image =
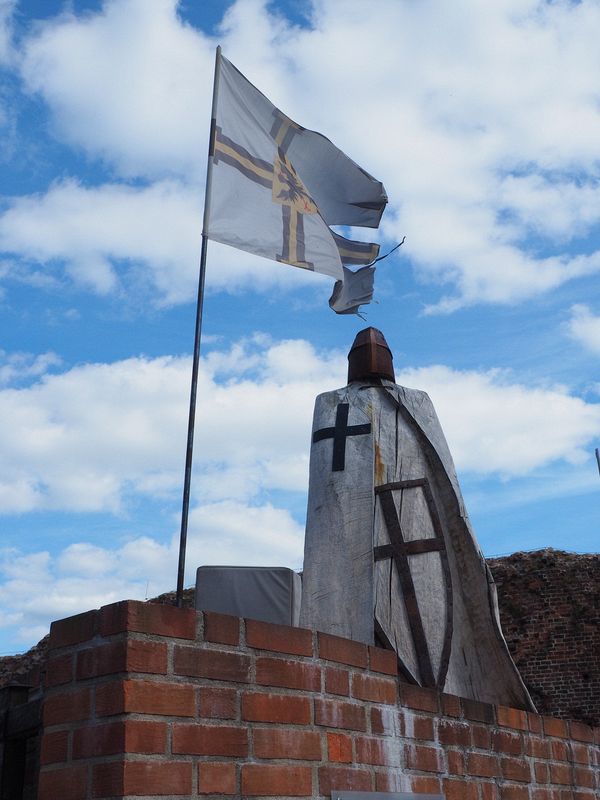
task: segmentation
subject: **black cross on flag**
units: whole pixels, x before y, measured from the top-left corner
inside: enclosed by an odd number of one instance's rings
[[[216,83],[216,110],[211,133],[211,172],[208,221],[204,233],[209,238],[278,261],[323,273],[340,280],[344,277],[342,265],[367,264],[378,256],[379,245],[345,239],[332,231],[329,225],[344,225],[377,227],[387,201],[383,185],[363,170],[322,135],[299,126],[280,111],[223,56],[218,59]]]

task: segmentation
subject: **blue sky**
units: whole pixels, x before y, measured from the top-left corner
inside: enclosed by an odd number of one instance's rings
[[[377,268],[375,302],[366,308],[367,322],[383,330],[393,351],[398,382],[430,392],[445,430],[478,539],[486,555],[547,546],[582,552],[599,550],[600,484],[593,448],[600,446],[600,186],[600,8],[597,3],[498,0],[494,4],[373,0],[182,2],[171,0],[0,0],[0,313],[0,653],[21,651],[43,636],[51,620],[125,597],[149,597],[174,587],[214,50],[216,46],[287,115],[327,136],[386,186],[390,201],[376,236],[384,252],[406,235],[405,245]],[[347,350],[363,321],[335,315],[327,306],[332,280],[210,243],[187,576],[189,585],[200,563],[301,565],[311,416],[315,394],[345,384]],[[369,240],[373,232],[356,230],[352,235]]]

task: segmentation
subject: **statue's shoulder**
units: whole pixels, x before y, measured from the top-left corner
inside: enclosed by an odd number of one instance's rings
[[[385,387],[393,394],[407,407],[417,409],[421,408],[433,409],[433,404],[429,396],[425,391],[408,387],[393,383],[389,381],[383,381]]]

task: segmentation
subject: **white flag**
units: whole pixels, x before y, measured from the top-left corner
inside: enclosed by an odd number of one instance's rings
[[[329,225],[345,225],[377,227],[388,199],[383,185],[363,170],[321,134],[302,128],[282,113],[225,58],[217,56],[215,110],[212,122],[209,174],[208,208],[204,232],[207,238],[274,260],[344,279],[343,265],[368,264],[378,256],[379,245],[345,239],[332,231]]]

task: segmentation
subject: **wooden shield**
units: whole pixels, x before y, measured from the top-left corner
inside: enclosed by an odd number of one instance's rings
[[[424,478],[388,483],[375,487],[376,501],[376,530],[381,532],[374,544],[375,567],[378,572],[375,613],[377,633],[384,643],[396,651],[401,669],[407,679],[420,685],[443,689],[448,668],[452,636],[452,585],[445,542],[439,514],[428,479]],[[384,524],[377,524],[379,516]]]

